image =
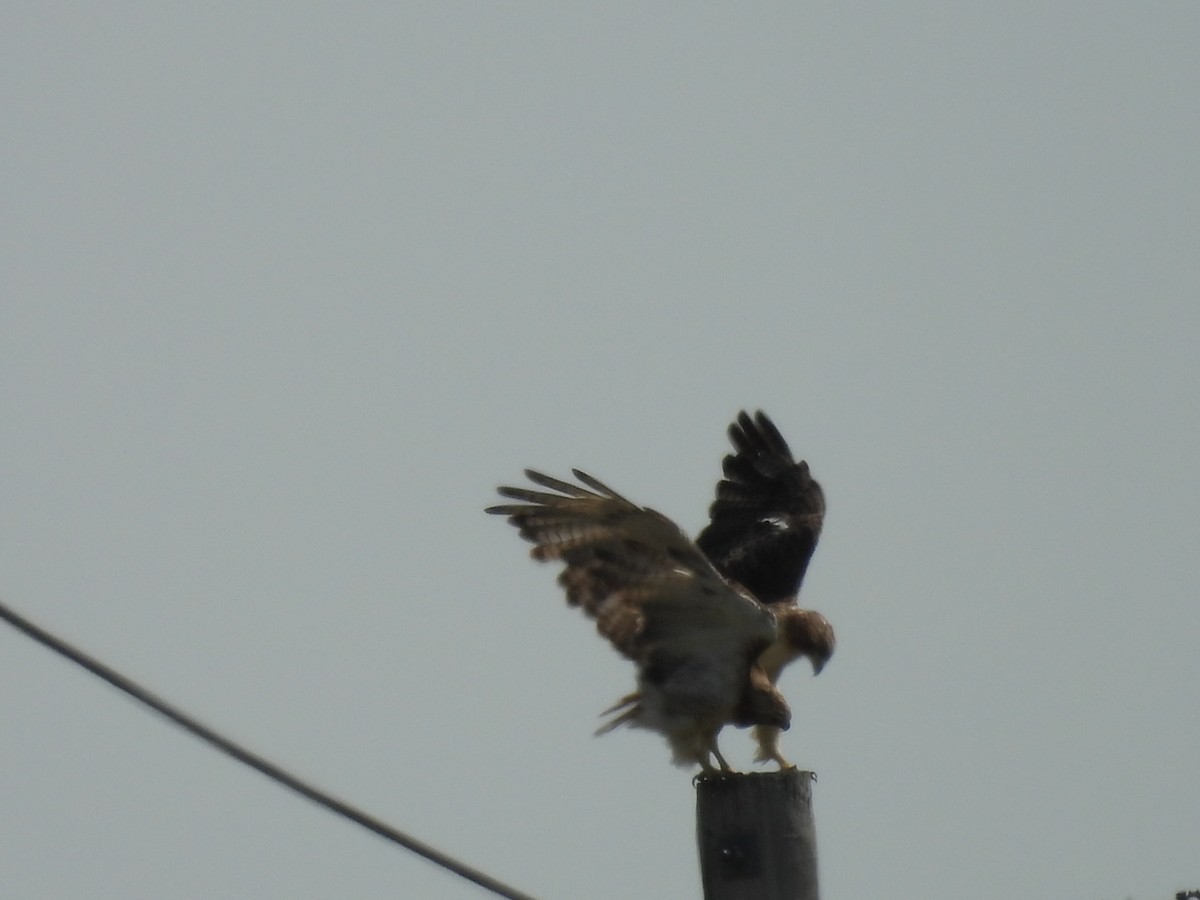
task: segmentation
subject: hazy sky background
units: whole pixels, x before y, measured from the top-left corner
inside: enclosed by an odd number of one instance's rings
[[[5,4],[0,14],[0,597],[250,746],[425,840],[541,898],[698,897],[692,786],[657,735],[629,732],[593,739],[598,713],[632,687],[633,674],[485,506],[528,465],[559,474],[579,465],[695,533],[704,522],[731,418],[741,407],[766,409],[825,486],[831,511],[804,593],[837,627],[839,651],[818,680],[797,666],[783,680],[795,714],[784,752],[821,776],[814,793],[824,897],[1161,899],[1200,885],[1200,611],[1194,582],[1200,534],[1200,3],[904,3],[900,4]],[[43,898],[481,897],[481,891],[325,813],[210,750],[11,630],[0,628],[0,871],[6,897]],[[730,729],[721,744],[735,765],[750,765],[750,736]]]

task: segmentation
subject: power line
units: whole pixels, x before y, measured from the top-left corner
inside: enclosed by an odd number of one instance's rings
[[[140,685],[91,656],[33,623],[0,601],[0,617],[18,630],[122,691],[219,750],[315,803],[499,896],[515,900],[535,900],[531,896],[515,889],[470,866],[464,864],[347,803],[305,782],[276,765],[223,736]]]

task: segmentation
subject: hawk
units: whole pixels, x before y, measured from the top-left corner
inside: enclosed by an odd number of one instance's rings
[[[797,462],[774,423],[761,410],[753,417],[742,411],[728,430],[735,452],[725,457],[708,524],[693,543],[673,521],[651,509],[637,506],[595,478],[575,469],[576,484],[529,470],[524,473],[537,488],[500,487],[499,494],[517,502],[490,507],[486,512],[505,516],[533,546],[532,558],[564,564],[559,579],[570,605],[582,608],[605,638],[637,667],[637,689],[602,714],[614,716],[597,731],[598,735],[623,725],[657,730],[667,738],[676,765],[698,765],[706,772],[731,769],[717,747],[717,735],[726,724],[753,728],[759,746],[755,759],[792,767],[778,749],[779,733],[790,726],[790,709],[776,685],[783,668],[794,659],[807,657],[818,674],[835,649],[833,629],[822,614],[798,607],[797,594],[820,533],[825,509],[824,494],[804,461]]]

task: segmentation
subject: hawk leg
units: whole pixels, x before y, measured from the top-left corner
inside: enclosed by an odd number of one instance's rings
[[[717,762],[721,771],[726,772],[731,772],[732,768],[719,751],[715,734],[710,743],[708,752],[710,752]],[[704,767],[709,771],[714,771],[710,765]],[[704,753],[704,762],[707,762],[707,757],[708,753]]]
[[[759,725],[754,728],[754,734],[759,746],[754,758],[756,762],[764,762],[775,761],[779,766],[781,771],[794,769],[795,765],[782,756],[778,746],[780,734],[780,729],[771,726]]]

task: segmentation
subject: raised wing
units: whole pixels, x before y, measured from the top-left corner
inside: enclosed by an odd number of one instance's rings
[[[530,554],[537,560],[562,560],[566,567],[559,577],[570,605],[579,606],[597,622],[597,629],[623,654],[638,663],[643,677],[656,681],[682,665],[696,671],[710,667],[721,672],[745,671],[752,659],[777,636],[773,613],[726,583],[704,555],[673,522],[653,510],[638,507],[591,476],[574,469],[577,485],[526,469],[527,478],[547,491],[501,486],[500,495],[523,502],[490,507],[487,512],[505,516],[534,547]]]
[[[825,499],[820,485],[811,477],[806,461],[796,462],[785,440],[768,416],[759,410],[753,418],[743,410],[727,431],[736,451],[723,459],[724,479],[717,484],[715,500],[710,508],[710,521],[695,542],[722,575],[742,585],[763,603],[778,603],[795,598],[818,540],[825,510]]]

